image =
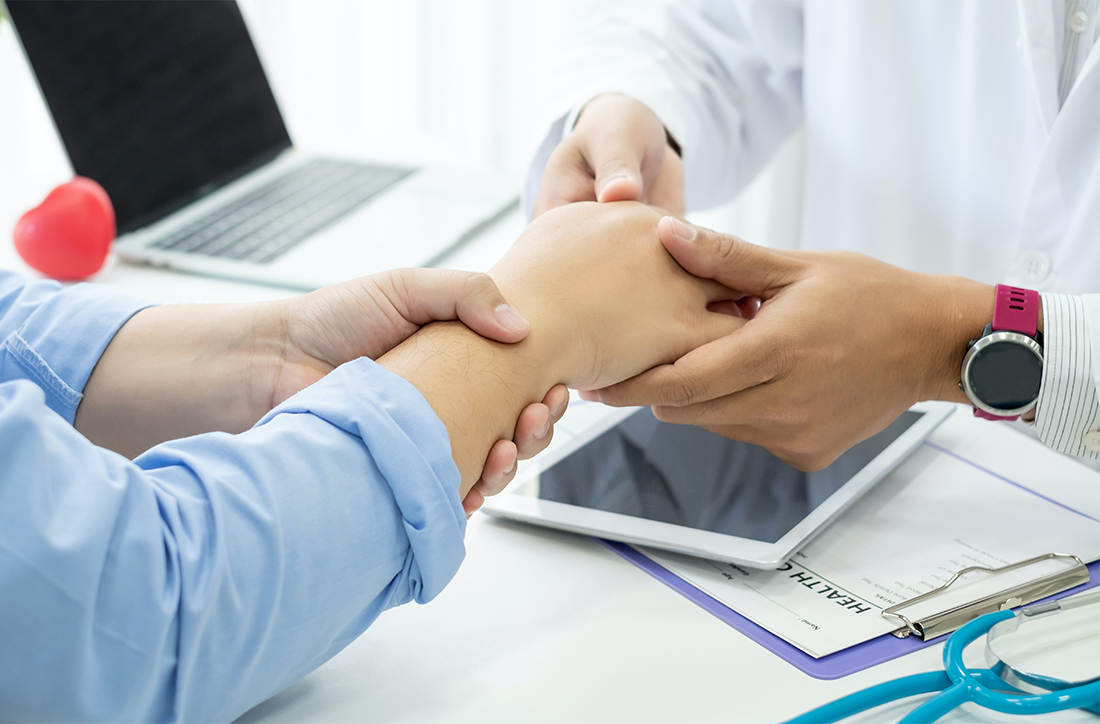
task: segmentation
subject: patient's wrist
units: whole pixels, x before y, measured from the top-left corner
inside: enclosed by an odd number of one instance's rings
[[[527,404],[540,401],[556,382],[558,356],[551,338],[540,336],[534,326],[528,338],[516,344],[499,343],[481,337],[459,322],[437,322],[426,326],[378,360],[381,366],[405,378],[418,389],[448,430],[453,457],[461,476],[460,495],[464,496],[479,478],[488,451],[497,440],[512,438],[518,417]]]
[[[588,292],[591,304],[598,304],[596,296],[583,289],[561,290],[545,275],[534,282],[529,274],[515,274],[516,268],[503,260],[490,271],[499,288],[511,305],[529,321],[531,330],[527,338],[518,344],[507,346],[536,370],[540,383],[547,385],[544,392],[557,383],[576,387],[591,376],[596,363],[596,343],[590,339],[594,334],[592,327],[599,315],[586,315],[577,307],[577,300]]]

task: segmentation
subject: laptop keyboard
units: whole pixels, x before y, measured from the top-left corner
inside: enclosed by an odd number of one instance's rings
[[[411,169],[374,166],[360,163],[327,159],[314,159],[265,185],[193,222],[151,245],[155,248],[260,263],[270,262],[291,249],[306,238],[343,217],[391,185],[412,173]]]

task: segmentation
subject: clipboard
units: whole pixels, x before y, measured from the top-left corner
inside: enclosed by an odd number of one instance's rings
[[[738,613],[707,593],[683,579],[627,544],[598,538],[609,549],[649,574],[790,664],[812,677],[825,680],[834,680],[940,642],[943,636],[952,630],[942,626],[932,629],[934,635],[928,636],[888,633],[820,658],[815,658]],[[1068,578],[1069,587],[1030,601],[1008,590],[1006,601],[1015,607],[1058,599],[1100,585],[1100,560],[1084,565],[1088,580],[1075,584],[1071,581],[1083,578],[1083,573],[1078,570],[1076,579]],[[968,618],[974,618],[988,611],[980,607],[985,598],[975,602]],[[1028,564],[1049,557],[1043,556],[1018,563],[1014,567]],[[948,587],[953,580],[924,595],[929,596]],[[908,626],[903,622],[901,629],[908,631]],[[999,610],[999,603],[992,610]]]

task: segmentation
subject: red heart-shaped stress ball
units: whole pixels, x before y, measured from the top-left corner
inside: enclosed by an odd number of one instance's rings
[[[50,277],[61,280],[76,280],[85,278],[99,270],[105,261],[116,232],[114,211],[106,191],[95,181],[81,176],[54,188],[41,204],[25,213],[16,224],[13,234],[16,250],[28,265]]]

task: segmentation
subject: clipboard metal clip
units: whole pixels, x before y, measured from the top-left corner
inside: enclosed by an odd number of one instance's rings
[[[1050,553],[996,568],[973,566],[962,569],[954,574],[941,586],[890,607],[882,611],[882,616],[901,622],[905,626],[893,632],[899,639],[914,635],[924,641],[952,632],[971,620],[987,613],[1018,607],[1072,588],[1089,580],[1089,572],[1083,561],[1076,556],[1058,553]],[[913,620],[898,611],[940,594],[963,576],[976,572],[996,574],[1021,568],[1052,559],[1062,560],[1071,563],[1068,568],[963,604]]]

